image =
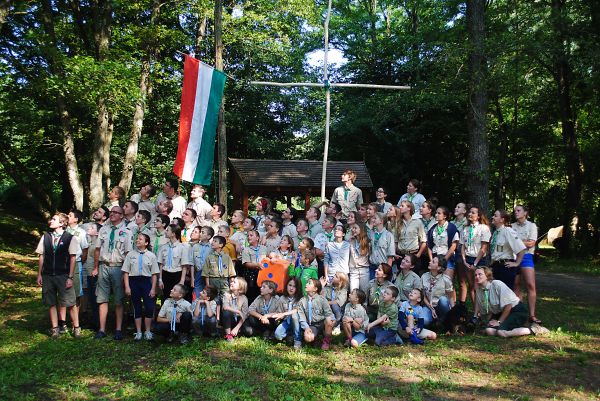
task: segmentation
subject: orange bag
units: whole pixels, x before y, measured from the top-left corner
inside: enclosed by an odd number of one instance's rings
[[[259,272],[257,280],[257,285],[260,287],[263,281],[268,280],[275,282],[277,286],[276,293],[282,294],[288,278],[288,266],[291,265],[289,261],[282,259],[276,259],[272,260],[269,258],[263,258],[260,263],[261,269]]]

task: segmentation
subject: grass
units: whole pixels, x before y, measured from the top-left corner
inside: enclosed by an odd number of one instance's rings
[[[273,344],[257,338],[241,338],[230,344],[220,340],[195,339],[189,346],[177,346],[158,341],[151,343],[133,343],[130,332],[126,341],[94,340],[92,331],[84,330],[84,338],[78,341],[66,336],[52,341],[45,332],[48,326],[47,312],[41,303],[41,292],[35,285],[36,258],[30,253],[37,242],[32,230],[7,217],[0,217],[0,233],[17,232],[25,239],[1,239],[0,257],[0,398],[8,400],[78,400],[91,399],[114,400],[194,399],[211,400],[396,400],[539,400],[543,399],[576,400],[600,399],[598,376],[600,369],[600,306],[598,302],[583,302],[572,289],[540,294],[539,311],[551,333],[543,337],[525,337],[507,340],[471,335],[460,337],[445,337],[421,347],[409,346],[382,348],[367,346],[355,350],[345,349],[337,341],[329,353],[308,347],[297,353],[282,344]],[[544,260],[549,267],[559,262]]]

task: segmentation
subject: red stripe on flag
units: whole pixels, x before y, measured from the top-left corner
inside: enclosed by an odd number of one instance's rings
[[[186,55],[184,65],[184,72],[183,87],[181,99],[181,103],[177,154],[173,169],[173,171],[178,177],[182,176],[189,141],[194,109],[196,92],[200,61],[190,56]]]

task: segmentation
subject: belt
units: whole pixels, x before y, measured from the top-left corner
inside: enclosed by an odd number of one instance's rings
[[[111,264],[103,262],[99,263],[107,267],[122,267],[122,263],[120,264]]]
[[[401,251],[399,252],[401,255],[414,254],[418,253],[419,249],[414,249],[416,250],[406,251]]]
[[[500,259],[498,260],[493,260],[492,263],[500,263],[511,262],[515,262],[515,259]]]

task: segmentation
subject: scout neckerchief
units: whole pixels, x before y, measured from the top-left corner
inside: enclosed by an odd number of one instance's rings
[[[203,302],[201,301],[200,309],[201,325],[202,326],[204,326],[204,320],[205,306]]]
[[[232,305],[234,305],[237,310],[239,310],[237,298],[232,292],[231,294],[231,299]],[[233,316],[234,319],[237,323],[239,317],[237,313],[234,313]]]
[[[488,285],[483,289],[484,295],[484,307],[485,311],[484,315],[486,315],[490,313],[489,308],[489,287],[492,285]]]
[[[184,243],[188,242],[188,240],[187,233],[190,228],[186,227],[184,227],[182,234],[182,241],[180,242]]]
[[[490,249],[492,254],[492,256],[496,249],[496,245],[499,233],[501,229],[502,228],[499,228],[495,230],[492,236],[491,244]]]
[[[138,262],[138,276],[142,276],[143,266],[143,256],[145,252],[139,251]]]
[[[411,195],[408,193],[407,192],[407,197],[408,201],[412,203],[414,198],[417,194],[417,192],[415,192],[415,193]]]
[[[222,273],[224,268],[223,264],[222,253],[216,253],[218,257],[218,267],[219,275],[222,276]]]
[[[270,297],[268,305],[264,300],[264,298],[263,297],[262,315],[267,315],[269,312],[270,307],[273,300],[273,297]]]
[[[288,297],[288,313],[291,312],[291,311],[293,307],[294,299],[290,297],[289,299]],[[291,322],[291,313],[286,319],[287,323],[290,324]]]
[[[348,199],[349,192],[351,191],[351,187],[348,187],[344,186],[344,200],[347,201]]]
[[[433,218],[433,217],[428,218],[430,219],[421,218],[422,223],[426,232],[428,231],[429,224],[432,222]]]
[[[308,323],[310,326],[312,322],[313,312],[312,307],[313,307],[312,303],[312,299],[311,297],[307,297],[307,301],[308,317]]]
[[[447,226],[447,222],[444,223],[444,224],[440,226],[439,223],[437,224],[436,228],[436,232],[438,241],[442,239],[443,234],[446,229]]]
[[[177,304],[175,301],[173,304],[171,315],[170,328],[172,332],[175,332],[176,330],[176,322],[177,308]]]
[[[466,242],[468,247],[473,245],[473,239],[475,234],[476,226],[477,223],[474,223],[469,226],[469,228],[468,237]]]
[[[431,298],[431,295],[434,288],[437,283],[438,279],[440,275],[434,276],[430,274],[430,280],[429,285],[428,292]]]
[[[455,219],[453,222],[457,228],[459,232],[461,232],[466,223],[466,218],[464,218],[461,220]]]
[[[147,224],[144,224],[142,227],[137,229],[134,235],[133,241],[134,243],[136,242],[139,235],[141,233],[147,228]]]
[[[160,234],[157,230],[154,243],[153,250],[157,253],[159,248],[160,240],[160,238],[165,234]]]
[[[200,242],[198,245],[200,249],[200,253],[198,257],[199,266],[197,266],[197,271],[201,270],[203,266],[206,259],[206,255],[210,250],[210,245],[208,242],[204,243]]]
[[[374,240],[374,247],[377,247],[379,241],[383,233],[383,231],[379,232],[374,228],[373,230]]]
[[[327,238],[327,242],[332,242],[333,240],[333,233],[334,235],[333,229],[330,233],[324,232],[325,237]]]
[[[55,232],[52,232],[52,240],[53,250],[55,253],[57,249],[59,244],[60,244],[60,239],[62,236],[64,232],[64,231],[59,234]]]
[[[332,286],[331,289],[331,301],[335,301],[335,287]]]
[[[167,267],[169,270],[173,268],[173,251],[176,245],[170,242],[169,242],[168,246],[167,263]]]
[[[118,226],[110,225],[111,231],[109,237],[109,251],[111,252],[114,250],[115,246],[115,235],[116,231],[118,228]]]
[[[377,281],[375,282],[377,286],[375,290],[373,302],[373,305],[378,305],[380,300],[381,292],[381,288],[383,284],[384,283],[380,283]]]

